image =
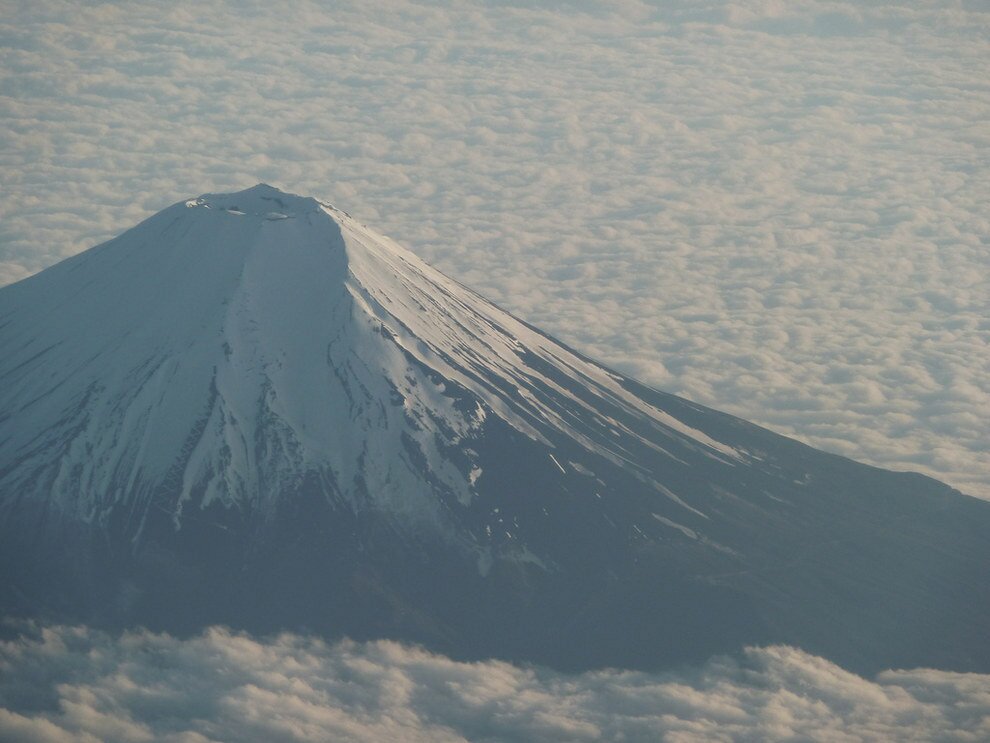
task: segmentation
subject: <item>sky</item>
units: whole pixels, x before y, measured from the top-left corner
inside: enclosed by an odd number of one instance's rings
[[[372,1],[86,2],[0,0],[0,285],[17,280],[112,236],[171,203],[206,192],[238,191],[261,181],[331,201],[519,316],[613,367],[662,389],[762,424],[818,447],[885,467],[925,472],[977,496],[990,497],[990,160],[990,7],[984,2],[645,2]]]

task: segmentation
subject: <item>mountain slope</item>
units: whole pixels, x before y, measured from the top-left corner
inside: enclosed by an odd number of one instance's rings
[[[990,507],[919,475],[888,473],[810,449],[749,424],[643,387],[581,356],[494,306],[329,205],[261,185],[237,194],[209,195],[168,208],[118,238],[0,291],[0,502],[3,516],[3,609],[118,624],[136,622],[180,631],[219,621],[258,630],[310,627],[329,635],[401,636],[465,657],[499,656],[576,667],[611,664],[655,666],[708,655],[747,642],[785,641],[856,667],[924,664],[987,669],[990,592],[985,584]]]

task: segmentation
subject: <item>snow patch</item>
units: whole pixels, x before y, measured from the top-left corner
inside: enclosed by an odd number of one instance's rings
[[[677,530],[689,538],[693,540],[699,539],[698,534],[693,530],[683,525],[666,518],[656,513],[652,513],[653,517],[660,522],[669,527]]]

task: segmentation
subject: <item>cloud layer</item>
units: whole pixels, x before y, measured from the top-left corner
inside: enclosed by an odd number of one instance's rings
[[[216,627],[188,641],[146,632],[131,632],[115,638],[93,630],[55,626],[0,644],[0,739],[24,741],[184,741],[454,741],[758,741],[790,739],[833,741],[975,741],[990,738],[990,676],[925,670],[889,671],[867,681],[822,659],[788,647],[749,648],[737,658],[717,657],[700,668],[660,674],[607,670],[567,676],[538,668],[520,668],[503,662],[463,663],[393,642],[325,644],[318,640],[286,634],[265,642]]]
[[[892,468],[924,470],[972,493],[990,497],[990,325],[990,275],[985,264],[990,232],[990,128],[990,12],[960,3],[758,2],[559,2],[550,10],[513,2],[242,2],[158,4],[136,0],[97,4],[0,0],[0,284],[16,280],[110,236],[171,202],[206,191],[238,190],[262,181],[328,198],[529,321],[646,382],[770,426],[820,447]]]

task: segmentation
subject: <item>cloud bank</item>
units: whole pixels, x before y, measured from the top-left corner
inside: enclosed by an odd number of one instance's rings
[[[26,741],[183,741],[447,741],[763,741],[767,740],[876,741],[976,741],[990,738],[990,676],[925,670],[884,672],[871,681],[849,673],[823,659],[783,646],[746,649],[738,658],[718,657],[699,668],[659,674],[609,670],[569,676],[500,662],[464,663],[392,642],[326,644],[316,639],[286,634],[264,641],[216,627],[188,641],[146,632],[130,632],[115,638],[84,627],[46,627],[0,644],[0,739]]]
[[[118,232],[167,204],[206,191],[238,190],[263,180],[287,189],[328,198],[522,317],[648,383],[770,426],[814,445],[891,468],[923,471],[990,498],[990,325],[990,273],[985,269],[990,232],[990,128],[990,12],[973,3],[764,2],[560,2],[547,9],[510,1],[420,3],[402,0],[176,3],[0,0],[0,283],[15,281]]]

